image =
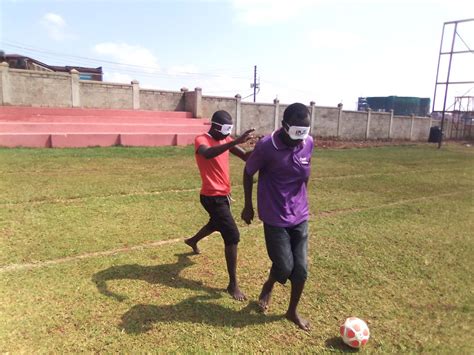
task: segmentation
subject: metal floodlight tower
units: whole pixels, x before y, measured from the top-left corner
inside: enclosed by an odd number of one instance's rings
[[[471,136],[472,125],[474,122],[474,96],[456,96],[455,99],[453,115],[453,124],[451,127],[451,137],[454,124],[456,124],[456,138],[458,138],[459,131],[461,131],[461,136],[463,136],[465,132],[466,124],[469,123],[469,136]]]
[[[446,108],[449,85],[470,84],[474,84],[474,81],[450,81],[453,55],[474,54],[474,50],[472,50],[459,34],[458,29],[463,24],[470,22],[474,22],[474,18],[472,19],[468,19],[455,21],[445,22],[443,26],[439,55],[436,78],[433,101],[432,112],[441,112],[441,135],[438,144],[438,148],[440,148],[442,144],[445,116],[447,112],[453,114],[454,110],[449,111]],[[443,43],[446,26],[454,26],[452,39],[449,51],[443,51]],[[440,66],[441,58],[446,55],[449,55],[449,62],[447,72],[447,76],[445,81],[439,81],[440,71]],[[444,86],[444,98],[442,111],[436,111],[435,109],[437,89],[439,85]],[[467,50],[454,50],[456,39],[457,37],[463,43]]]

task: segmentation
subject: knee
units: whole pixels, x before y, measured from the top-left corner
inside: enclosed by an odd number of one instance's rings
[[[232,230],[234,231],[229,231],[226,233],[221,233],[221,234],[223,238],[225,246],[236,245],[240,242],[240,234],[238,230]]]
[[[291,275],[293,271],[294,265],[293,260],[286,260],[288,261],[278,263],[274,263],[272,267],[272,273],[274,277],[279,283],[284,284],[285,284]]]
[[[297,263],[294,268],[289,278],[292,282],[305,282],[307,279],[308,275],[307,264],[305,263]]]

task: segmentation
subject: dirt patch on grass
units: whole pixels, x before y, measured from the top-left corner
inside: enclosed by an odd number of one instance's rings
[[[334,139],[320,138],[316,137],[314,141],[316,148],[330,149],[335,148],[340,149],[363,148],[377,147],[386,146],[392,146],[409,145],[418,144],[422,142],[416,142],[404,140],[365,140],[361,141],[355,140],[348,140]]]
[[[363,148],[371,147],[390,146],[411,145],[416,144],[423,143],[425,142],[417,142],[397,140],[366,140],[362,141],[354,140],[345,140],[334,138],[327,138],[315,137],[314,139],[315,147],[322,149],[340,149]],[[259,136],[251,139],[247,142],[241,145],[245,149],[253,149],[254,145],[264,136]]]
[[[347,140],[335,138],[329,138],[315,137],[314,139],[315,147],[322,149],[341,149],[364,148],[378,147],[389,146],[416,145],[424,144],[429,145],[437,145],[437,143],[430,143],[423,141],[415,141],[387,139],[371,140]],[[442,144],[474,146],[474,141],[465,141],[445,140]],[[241,145],[245,149],[253,149],[254,145],[264,136],[258,136],[251,139],[247,142]]]

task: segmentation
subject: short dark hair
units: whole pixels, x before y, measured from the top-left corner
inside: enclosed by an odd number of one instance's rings
[[[284,112],[283,119],[286,123],[293,119],[302,120],[306,119],[305,118],[309,117],[310,114],[308,109],[307,106],[301,103],[293,103],[286,108]]]
[[[214,113],[211,120],[213,122],[224,124],[230,124],[232,121],[232,117],[227,111],[223,110],[219,110]]]

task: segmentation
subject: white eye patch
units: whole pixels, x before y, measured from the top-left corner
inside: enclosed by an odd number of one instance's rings
[[[287,127],[289,128],[285,129],[291,139],[296,140],[303,140],[307,138],[309,134],[310,128],[311,127],[297,126],[289,126]]]
[[[233,126],[232,124],[222,124],[214,122],[211,123],[220,126],[220,130],[217,131],[224,135],[228,135],[232,132]]]

